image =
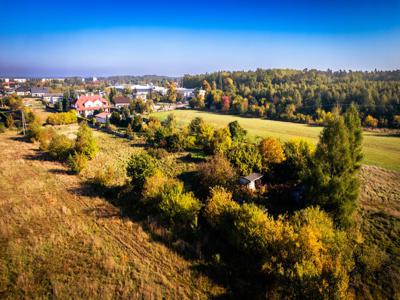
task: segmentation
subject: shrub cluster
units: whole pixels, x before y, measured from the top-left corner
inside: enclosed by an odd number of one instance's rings
[[[255,204],[247,204],[240,205],[232,200],[232,194],[219,186],[212,189],[205,211],[205,216],[210,225],[229,241],[237,250],[241,251],[247,255],[260,257],[261,263],[261,271],[271,280],[279,281],[279,294],[289,298],[305,296],[316,298],[322,298],[326,295],[330,295],[334,298],[345,298],[348,285],[349,273],[353,266],[353,262],[351,258],[351,246],[344,232],[335,230],[333,223],[329,216],[318,208],[309,208],[296,212],[292,218],[288,219],[281,218],[275,219]]]
[[[198,215],[201,207],[199,200],[197,200],[192,192],[185,192],[183,183],[181,181],[167,177],[157,168],[155,159],[146,153],[142,153],[137,155],[132,156],[127,167],[127,174],[131,179],[131,183],[135,191],[142,196],[142,202],[157,209],[163,218],[167,219],[170,223],[189,224],[194,227],[197,226]]]
[[[52,114],[47,118],[46,123],[52,125],[63,125],[72,124],[77,122],[77,114],[75,110],[69,110],[71,111],[56,113]]]

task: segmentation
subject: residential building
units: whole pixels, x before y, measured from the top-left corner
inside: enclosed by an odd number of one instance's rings
[[[101,124],[106,124],[107,120],[110,118],[111,114],[111,113],[106,112],[102,112],[100,113],[95,115],[96,122],[100,123]]]
[[[104,110],[102,111],[108,112],[109,110],[109,104],[107,100],[101,97],[103,96],[100,95],[81,95],[76,101],[74,105],[74,107],[77,111],[78,114],[85,117],[91,116],[93,115],[95,111]]]
[[[176,90],[177,94],[181,94],[184,99],[188,99],[193,97],[194,95],[194,89],[182,88],[177,88]]]
[[[27,96],[31,94],[29,93],[31,93],[29,88],[20,86],[20,88],[19,86],[16,90],[15,88],[15,91],[18,96]]]
[[[117,90],[122,91],[128,88],[132,90],[132,96],[135,98],[140,98],[144,100],[146,100],[148,96],[151,92],[156,92],[161,94],[162,95],[166,95],[168,90],[167,88],[162,87],[158,86],[154,86],[154,85],[150,83],[151,84],[141,85],[137,84],[133,85],[117,85],[113,87]]]
[[[61,93],[48,93],[43,96],[43,99],[46,103],[54,105],[57,103],[62,101],[63,99],[63,94]]]
[[[34,87],[32,88],[31,89],[31,93],[32,97],[38,97],[42,98],[46,95],[44,94],[48,94],[48,88],[44,87]]]
[[[15,78],[14,81],[20,83],[26,83],[27,79],[23,78]]]
[[[116,109],[117,107],[118,109],[125,106],[129,106],[131,99],[130,98],[126,96],[121,95],[113,98],[113,101]]]

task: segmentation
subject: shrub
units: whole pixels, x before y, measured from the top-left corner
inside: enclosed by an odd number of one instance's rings
[[[200,117],[195,117],[197,118],[192,119],[189,125],[189,130],[190,134],[194,135],[198,135],[200,132],[200,128],[202,124],[205,124],[204,120]]]
[[[304,179],[307,175],[312,165],[312,157],[314,153],[315,149],[314,145],[302,139],[292,139],[284,144],[284,151],[286,158],[285,164],[286,168],[286,172],[290,178],[297,179]]]
[[[229,187],[236,177],[236,172],[232,167],[229,161],[221,154],[217,154],[212,157],[207,161],[198,165],[198,175],[199,181],[204,191],[208,192],[209,188],[216,186]]]
[[[186,136],[181,132],[178,133],[175,133],[166,137],[166,146],[168,150],[175,152],[180,152],[186,149]]]
[[[156,159],[162,159],[168,157],[170,155],[168,151],[162,148],[148,148],[147,153],[151,156]]]
[[[133,155],[130,159],[127,166],[127,176],[131,179],[131,183],[133,187],[137,190],[141,190],[145,181],[147,177],[153,176],[156,170],[156,163],[155,159],[148,154],[144,152],[137,155]]]
[[[352,251],[352,246],[347,237],[346,233],[335,228],[331,218],[324,212],[317,208],[312,207],[296,212],[289,222],[294,231],[294,234],[285,234],[285,253],[280,249],[275,249],[276,255],[266,256],[266,264],[263,266],[272,266],[270,270],[283,284],[283,294],[285,294],[290,298],[298,297],[302,298],[306,297],[311,298],[323,298],[327,295],[337,299],[347,298],[347,291],[349,283],[349,274],[354,266]],[[272,259],[277,257],[277,263]]]
[[[6,131],[6,127],[3,122],[0,122],[0,133],[4,133]]]
[[[75,151],[84,155],[90,160],[90,159],[95,158],[94,157],[98,151],[98,147],[96,139],[93,137],[93,133],[91,129],[89,127],[86,122],[82,122],[79,128],[75,144]]]
[[[214,129],[209,125],[205,123],[201,123],[199,126],[198,130],[198,134],[196,136],[196,144],[204,149],[205,151],[210,152],[211,148],[211,142],[213,138],[214,133]]]
[[[378,120],[373,117],[370,115],[368,115],[364,120],[364,126],[368,127],[375,128],[378,126]]]
[[[113,111],[110,117],[110,123],[115,125],[119,125],[121,121],[121,116],[119,112],[118,111],[114,111],[114,113]]]
[[[132,131],[132,127],[131,124],[128,124],[125,135],[126,137],[127,138],[131,140],[135,139],[135,134],[133,130]]]
[[[205,215],[208,222],[216,229],[223,232],[229,228],[231,224],[228,220],[232,220],[234,215],[240,207],[238,203],[234,202],[232,199],[232,193],[228,191],[222,187],[217,186],[211,189],[211,196],[208,198],[207,203],[205,210]]]
[[[197,226],[198,213],[199,213],[201,206],[199,200],[194,197],[193,193],[184,193],[183,188],[183,183],[179,181],[176,180],[169,182],[163,186],[160,196],[160,202],[158,207],[164,217],[168,219],[173,223],[176,222],[180,222]]]
[[[96,170],[94,177],[91,180],[92,184],[96,186],[101,188],[106,187],[111,187],[118,184],[118,182],[120,178],[120,173],[116,165],[112,164],[113,163],[109,163]]]
[[[65,161],[73,151],[74,147],[74,142],[64,135],[60,135],[56,134],[52,139],[48,147],[48,151],[50,156],[56,159],[61,161]]]
[[[9,114],[6,119],[6,120],[5,124],[7,128],[13,128],[15,126],[15,122],[13,116],[10,114]]]
[[[46,123],[52,125],[61,125],[72,124],[77,122],[77,114],[75,110],[70,110],[72,111],[66,112],[56,113],[52,114],[47,118]]]
[[[51,142],[53,138],[56,134],[56,130],[55,132],[54,128],[48,127],[40,130],[39,131],[39,135],[38,140],[40,144],[39,149],[43,151],[47,151]]]
[[[70,154],[67,161],[70,168],[73,173],[79,174],[87,165],[88,160],[87,156],[82,153],[78,153],[76,152],[72,155]]]
[[[23,100],[21,97],[15,95],[11,95],[4,98],[4,100],[5,104],[11,108],[13,110],[17,110],[21,109],[24,105]]]
[[[148,202],[151,200],[158,200],[160,199],[160,195],[164,185],[171,179],[168,179],[160,170],[156,169],[154,172],[154,174],[146,178],[144,182],[142,194],[144,202]]]
[[[278,164],[285,160],[285,157],[281,143],[276,139],[271,137],[268,137],[261,140],[258,146],[260,154],[261,154],[263,167],[264,170],[268,170],[272,164]]]
[[[32,122],[28,125],[28,126],[26,134],[27,138],[31,140],[32,142],[35,141],[39,141],[41,131],[43,130],[42,126],[36,121]]]
[[[228,128],[221,128],[223,129],[218,129],[214,131],[213,137],[211,141],[210,149],[212,153],[216,154],[217,153],[222,153],[222,154],[226,153],[230,149],[232,145],[232,141],[230,132]]]
[[[247,175],[253,172],[257,171],[261,171],[262,167],[262,158],[257,147],[253,144],[245,143],[237,143],[228,153],[228,158],[232,164],[236,169],[240,175]]]
[[[228,127],[231,134],[232,139],[235,140],[242,140],[246,137],[247,133],[247,131],[241,127],[238,121],[233,121],[228,124]]]

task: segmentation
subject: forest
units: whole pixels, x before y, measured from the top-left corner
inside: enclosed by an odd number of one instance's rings
[[[193,108],[202,109],[208,109],[221,112],[306,123],[326,124],[332,116],[331,112],[337,107],[346,110],[353,102],[357,104],[360,116],[365,127],[383,127],[400,128],[400,71],[373,71],[369,72],[333,71],[274,69],[259,69],[255,71],[240,71],[228,72],[224,71],[195,75],[185,75],[182,80],[183,86],[189,88],[201,88],[207,91],[205,97],[197,96],[190,103]]]

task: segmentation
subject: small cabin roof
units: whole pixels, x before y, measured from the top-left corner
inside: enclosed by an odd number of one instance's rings
[[[263,175],[259,173],[252,173],[247,176],[243,177],[244,176],[240,177],[241,181],[247,181],[249,183],[257,180],[263,177]]]

